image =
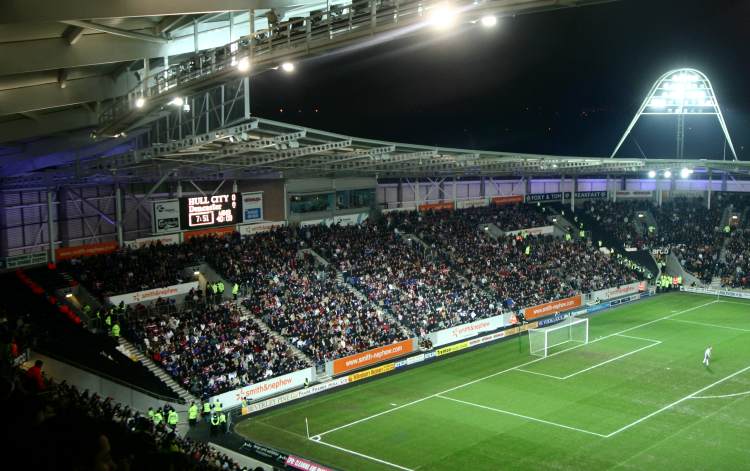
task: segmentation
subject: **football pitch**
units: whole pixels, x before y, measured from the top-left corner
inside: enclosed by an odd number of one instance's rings
[[[588,344],[564,344],[542,359],[529,355],[528,337],[513,338],[404,372],[372,380],[254,416],[237,424],[235,431],[253,440],[345,470],[750,470],[750,302],[682,293],[669,293],[590,316]],[[709,368],[701,364],[706,346],[713,345],[713,357]],[[308,418],[310,439],[304,425]]]

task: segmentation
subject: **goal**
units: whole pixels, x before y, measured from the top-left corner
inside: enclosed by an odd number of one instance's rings
[[[530,348],[530,354],[536,356],[547,357],[549,350],[553,347],[561,345],[569,342],[583,344],[588,344],[588,318],[581,318],[569,317],[559,323],[549,327],[530,329],[528,332]]]

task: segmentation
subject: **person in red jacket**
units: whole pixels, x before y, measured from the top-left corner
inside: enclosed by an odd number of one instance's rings
[[[38,392],[44,391],[46,388],[46,384],[41,371],[43,364],[42,360],[36,360],[35,365],[27,370],[26,376],[31,387]]]

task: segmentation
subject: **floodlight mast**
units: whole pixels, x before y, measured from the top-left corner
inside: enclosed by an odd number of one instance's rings
[[[716,96],[707,76],[697,69],[689,68],[671,70],[662,75],[653,85],[610,157],[614,157],[631,132],[635,125],[642,116],[657,115],[675,116],[677,120],[676,145],[676,158],[683,158],[684,150],[684,138],[685,116],[690,115],[703,115],[716,116],[723,132],[725,141],[729,146],[735,162],[738,158]]]

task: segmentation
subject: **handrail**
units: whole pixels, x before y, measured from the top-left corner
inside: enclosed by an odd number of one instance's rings
[[[372,30],[385,24],[394,25],[423,17],[428,3],[438,3],[431,1],[409,0],[361,0],[348,5],[332,5],[326,10],[314,10],[306,17],[297,17],[281,22],[273,22],[269,28],[259,30],[223,46],[202,51],[179,63],[144,78],[134,87],[124,95],[114,98],[112,103],[99,115],[99,126],[106,125],[136,107],[137,98],[162,96],[179,85],[195,82],[200,79],[237,66],[243,59],[247,60],[283,49],[288,50],[315,40],[332,40],[348,32],[367,29]]]

